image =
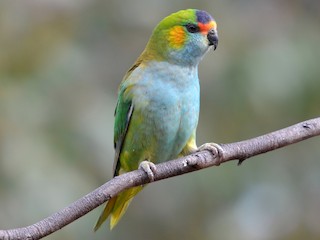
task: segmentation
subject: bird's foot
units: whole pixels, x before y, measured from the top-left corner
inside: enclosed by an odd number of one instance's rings
[[[206,143],[202,145],[197,149],[197,153],[198,152],[206,150],[212,153],[216,158],[216,164],[214,165],[219,166],[223,161],[223,154],[224,150],[223,149],[219,144],[215,143]]]
[[[149,161],[145,160],[146,161],[142,161],[139,166],[139,169],[144,171],[147,175],[149,179],[150,182],[153,182],[154,180],[154,176],[156,172],[156,165],[153,163]]]

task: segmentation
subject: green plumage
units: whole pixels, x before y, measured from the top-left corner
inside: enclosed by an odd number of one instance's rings
[[[203,56],[208,50],[212,44],[206,32],[194,32],[187,28],[188,23],[196,25],[200,21],[204,24],[214,21],[210,15],[203,11],[189,9],[174,13],[160,22],[155,29],[144,51],[125,76],[119,87],[118,100],[115,112],[114,138],[115,148],[114,176],[137,169],[140,163],[145,160],[156,163],[170,160],[182,155],[188,154],[197,149],[195,138],[199,112],[199,96],[198,64]],[[143,187],[136,187],[128,190],[109,200],[96,225],[95,230],[111,215],[110,228],[114,227],[123,215],[132,199]]]

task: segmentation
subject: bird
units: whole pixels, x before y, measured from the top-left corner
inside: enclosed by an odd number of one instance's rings
[[[205,54],[211,49],[216,50],[218,43],[217,23],[211,15],[204,10],[192,9],[186,9],[173,13],[161,20],[154,29],[144,50],[126,74],[120,84],[118,91],[118,97],[115,111],[114,134],[114,144],[115,152],[113,172],[114,177],[141,167],[148,175],[152,181],[152,172],[156,169],[154,164],[166,161],[195,152],[199,149],[196,144],[196,131],[198,123],[200,103],[200,91],[198,73],[198,65]],[[142,190],[143,186],[139,186],[128,189],[113,197],[108,201],[95,226],[95,232],[110,215],[110,229],[115,227],[127,209],[134,196]]]

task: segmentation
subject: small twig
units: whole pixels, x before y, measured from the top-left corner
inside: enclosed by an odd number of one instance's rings
[[[221,144],[222,154],[219,158],[214,154],[208,151],[197,152],[188,156],[156,165],[156,171],[154,177],[154,181],[158,181],[167,178],[191,172],[219,164],[225,162],[233,160],[238,160],[239,165],[245,160],[253,156],[277,149],[312,137],[320,135],[320,117],[302,122],[280,130],[251,139],[234,143],[225,144]],[[42,220],[32,225],[21,228],[6,230],[0,230],[0,240],[35,240],[46,236],[60,229],[91,211],[125,189],[140,185],[147,184],[149,179],[143,170],[136,170],[131,172],[117,176],[92,192],[81,198],[65,208]]]

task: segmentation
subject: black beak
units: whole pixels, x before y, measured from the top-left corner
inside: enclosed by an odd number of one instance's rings
[[[209,46],[213,46],[215,51],[218,45],[218,35],[216,30],[213,29],[209,31],[207,35],[207,38],[209,42]]]

